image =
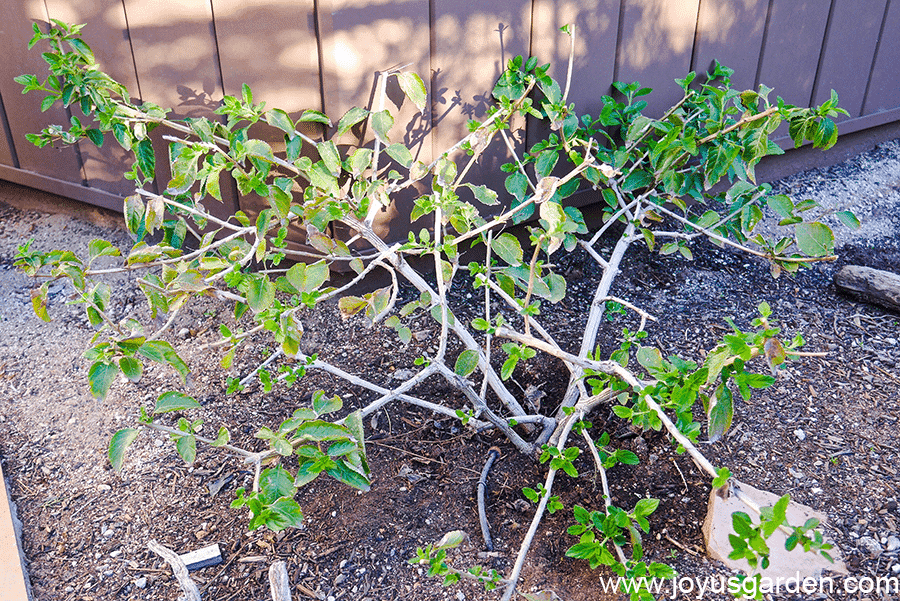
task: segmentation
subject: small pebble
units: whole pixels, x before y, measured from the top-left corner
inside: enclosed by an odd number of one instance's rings
[[[457,600],[460,601],[465,601],[465,596],[463,592],[461,591],[457,591],[456,596]]]
[[[806,433],[801,429],[796,429],[793,433],[800,441],[804,441],[806,437]]]
[[[868,554],[869,557],[874,558],[878,557],[882,552],[883,550],[878,541],[873,538],[868,536],[863,536],[857,542],[857,546]]]
[[[888,552],[892,552],[900,550],[900,538],[892,535],[887,538],[886,544],[886,548]]]
[[[119,549],[112,551],[110,554],[111,557],[118,557],[122,555],[122,551]]]
[[[104,484],[101,484],[97,485],[97,490],[100,492],[108,492],[111,490],[111,486]]]
[[[893,573],[898,574],[900,574],[900,564],[894,564],[891,569]]]
[[[134,581],[134,584],[136,588],[142,589],[146,587],[147,583],[147,578],[143,576]]]

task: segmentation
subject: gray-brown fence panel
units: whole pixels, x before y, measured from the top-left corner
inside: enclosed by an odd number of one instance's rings
[[[416,159],[426,162],[431,161],[431,113],[428,105],[422,113],[404,96],[395,76],[385,80],[386,97],[378,92],[378,73],[401,67],[403,71],[412,71],[422,76],[429,94],[430,45],[428,4],[424,2],[374,4],[363,0],[323,0],[317,4],[322,53],[321,59],[325,111],[335,123],[353,106],[369,106],[376,112],[382,109],[390,110],[396,119],[388,134],[391,142],[401,142],[407,145]],[[386,236],[391,223],[399,216],[408,215],[414,195],[412,191],[378,216],[375,226],[379,233]],[[339,142],[356,144],[360,142],[349,133]],[[385,165],[389,159],[383,152],[379,158],[379,166]],[[406,227],[402,226],[392,236],[402,236]],[[367,131],[365,140],[372,140],[373,132]]]
[[[597,116],[602,108],[602,96],[610,94],[614,71],[620,0],[534,0],[531,52],[542,64],[551,63],[551,74],[565,89],[570,51],[570,38],[559,29],[566,25],[574,23],[575,57],[568,103],[575,103],[577,112]]]
[[[224,94],[241,98],[243,83],[252,88],[254,103],[266,102],[266,109],[278,108],[284,110],[296,121],[305,109],[322,110],[319,76],[319,60],[315,26],[314,4],[312,0],[212,0]],[[284,136],[280,130],[260,124],[251,128],[251,135],[267,141],[277,153],[285,149]],[[254,213],[267,206],[268,202],[253,193],[239,196],[239,205],[249,213]],[[308,135],[319,135],[319,127],[301,126],[299,130]]]
[[[43,113],[40,109],[40,93],[21,94],[22,87],[13,81],[14,77],[26,73],[36,74],[41,80],[46,79],[47,65],[40,54],[46,47],[29,51],[27,45],[33,34],[32,23],[37,22],[43,26],[47,21],[47,15],[42,3],[26,3],[14,1],[6,4],[3,9],[3,17],[0,21],[0,41],[4,49],[4,60],[0,61],[0,89],[7,115],[9,128],[21,169],[57,179],[80,184],[82,180],[81,163],[74,147],[38,149],[26,140],[25,134],[38,132],[51,123],[68,126],[70,117],[61,107],[55,106]]]
[[[203,117],[219,119],[213,112],[220,104],[223,96],[211,7],[208,0],[182,0],[176,3],[162,0],[124,0],[131,36],[135,64],[143,101],[156,103],[164,108],[172,109],[170,116],[174,118]],[[160,127],[152,133],[156,154],[157,188],[162,191],[171,179],[167,142],[162,139],[164,133]],[[231,186],[222,185],[223,205],[208,201],[208,208],[217,215],[230,214],[238,205]],[[165,132],[172,136],[177,132]]]
[[[736,70],[732,83],[741,89],[763,82],[790,103],[800,105],[825,100],[833,87],[852,116],[841,123],[842,134],[900,119],[900,0],[498,0],[489,4],[448,0],[374,3],[368,0],[53,0],[26,3],[19,0],[6,4],[0,35],[7,52],[0,67],[3,131],[0,137],[0,176],[106,206],[115,206],[132,185],[119,175],[131,162],[109,136],[104,148],[37,149],[25,141],[25,133],[38,131],[50,123],[66,124],[70,114],[58,107],[41,114],[38,95],[23,96],[12,78],[21,73],[47,73],[39,52],[25,49],[35,19],[46,29],[48,17],[87,23],[85,34],[103,68],[130,88],[132,94],[174,109],[173,117],[204,116],[212,118],[223,94],[239,95],[242,82],[253,86],[255,99],[286,110],[295,118],[306,108],[320,108],[336,121],[351,105],[378,107],[376,72],[406,64],[423,77],[430,95],[427,110],[422,115],[403,97],[395,81],[388,86],[387,108],[400,108],[391,137],[412,145],[418,159],[428,161],[467,134],[466,120],[485,116],[495,80],[511,57],[532,54],[553,65],[552,73],[564,87],[570,39],[557,30],[562,24],[576,23],[576,55],[570,99],[580,113],[597,114],[613,79],[639,82],[655,91],[648,97],[650,114],[660,114],[682,95],[674,80],[692,70],[707,71],[715,58]],[[501,145],[472,166],[469,177],[502,191],[505,175],[498,168],[510,155]],[[404,214],[416,192],[412,192],[380,217],[379,228],[398,227],[393,237],[402,237],[408,225],[392,219]],[[548,130],[538,123],[529,123],[527,135],[512,140],[518,153]],[[167,143],[158,145],[159,186],[164,188],[169,178]],[[338,141],[345,152],[372,140],[371,130],[358,140],[359,127]],[[223,214],[240,206],[234,185],[225,184],[225,206],[210,205]],[[260,126],[252,130],[281,150],[282,137]],[[251,210],[265,204],[263,199],[246,197],[240,203]],[[453,157],[463,166],[468,159],[460,152]],[[312,125],[305,132],[316,136],[322,130]],[[160,143],[162,131],[152,135]]]
[[[866,88],[871,71],[875,50],[885,11],[887,0],[835,0],[819,69],[813,103],[819,104],[830,98],[831,89],[837,90],[840,100],[840,106],[849,112],[849,116],[839,120],[861,116]],[[894,40],[895,46],[900,40]]]
[[[602,96],[611,94],[615,63],[620,1],[616,0],[534,0],[533,7],[531,53],[543,64],[550,64],[550,74],[558,82],[564,94],[567,86],[569,60],[574,39],[574,57],[567,104],[575,103],[575,114],[597,117],[603,107]],[[527,128],[528,148],[553,132],[547,122],[530,119]],[[597,197],[597,191],[589,190],[568,202],[586,203]],[[555,175],[564,176],[573,166],[565,157],[561,157]],[[567,25],[575,25],[572,29],[573,37],[562,32],[560,28]]]
[[[866,100],[863,110],[864,114],[874,114],[884,111],[900,109],[900,1],[894,0],[889,5],[880,34],[880,40],[872,71]]]
[[[711,69],[715,60],[733,69],[732,84],[737,89],[753,89],[756,85],[756,77],[770,0],[700,0],[697,24],[697,34],[692,69],[701,75]]]
[[[784,0],[773,0],[766,37],[763,47],[758,82],[774,88],[774,94],[783,98],[786,102],[800,106],[807,106],[811,99],[828,15],[827,3],[822,1],[810,2],[788,2]]]
[[[616,80],[628,83],[635,81],[654,90],[652,95],[644,97],[648,103],[647,114],[658,116],[680,99],[684,93],[674,81],[689,72],[697,21],[699,0],[622,0],[624,7],[620,26],[621,34],[618,50]]]
[[[435,154],[446,150],[468,134],[467,123],[469,119],[483,120],[493,101],[491,94],[496,81],[510,59],[518,55],[528,56],[532,29],[530,0],[499,0],[489,3],[481,3],[474,11],[471,2],[460,0],[432,0],[432,77],[434,125],[433,140]],[[510,157],[498,134],[495,143],[469,171],[469,180],[482,183],[502,192],[504,188],[505,174],[500,171],[500,165],[509,161]],[[524,137],[513,136],[511,141],[520,154],[524,147]],[[456,163],[464,165],[467,159],[462,157]],[[522,125],[520,118],[516,117],[515,123]]]
[[[92,48],[103,49],[96,58],[101,68],[113,78],[127,87],[132,93],[137,94],[137,82],[125,15],[121,0],[81,0],[76,3],[66,0],[46,0],[49,17],[71,23],[85,23],[84,35]],[[133,192],[134,184],[122,177],[123,170],[130,164],[131,153],[124,150],[116,141],[110,132],[106,132],[103,147],[98,147],[87,139],[78,143],[87,186],[123,196]],[[74,105],[71,110],[86,126],[92,120],[84,117]]]

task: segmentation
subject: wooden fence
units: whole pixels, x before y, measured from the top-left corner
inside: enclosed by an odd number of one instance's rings
[[[651,110],[659,113],[681,96],[673,79],[693,70],[705,71],[715,59],[735,69],[734,85],[749,88],[763,82],[790,103],[802,105],[823,101],[834,87],[851,116],[838,124],[842,134],[900,120],[900,1],[882,0],[494,0],[490,2],[447,0],[7,0],[0,26],[0,41],[6,57],[0,64],[0,178],[115,209],[131,184],[120,177],[128,158],[112,141],[99,150],[89,144],[60,149],[35,149],[24,137],[52,122],[67,123],[67,113],[58,107],[41,114],[37,96],[22,96],[13,76],[45,72],[39,52],[26,50],[33,22],[44,24],[51,18],[87,24],[84,33],[104,69],[142,99],[173,108],[177,117],[210,115],[224,94],[238,95],[243,82],[253,87],[256,99],[295,115],[307,107],[322,110],[336,119],[352,106],[372,101],[376,72],[407,63],[424,78],[432,100],[422,116],[406,102],[391,136],[405,137],[424,161],[465,135],[467,118],[481,116],[490,102],[489,92],[505,61],[520,53],[554,63],[554,77],[564,78],[570,40],[558,27],[574,22],[578,38],[571,98],[580,112],[597,113],[612,81],[637,81],[656,90],[649,98]],[[483,160],[472,177],[496,181],[497,160]],[[257,201],[239,197],[232,186],[224,208],[251,207]],[[156,164],[166,164],[164,150]]]

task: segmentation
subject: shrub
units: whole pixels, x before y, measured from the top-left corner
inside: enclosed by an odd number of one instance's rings
[[[538,506],[510,575],[453,568],[444,559],[466,536],[454,531],[412,558],[449,583],[465,577],[505,588],[504,600],[511,597],[542,514],[564,507],[552,488],[558,471],[577,478],[575,434],[582,438],[602,479],[606,502],[595,508],[576,507],[570,533],[580,538],[566,553],[625,576],[669,575],[668,565],[643,563],[641,541],[659,501],[643,498],[632,509],[612,506],[605,469],[638,459],[592,431],[587,415],[603,404],[639,429],[666,430],[680,450],[690,453],[718,487],[728,487],[729,471],[712,465],[695,447],[704,427],[694,419],[694,406],[702,406],[708,440],[715,441],[731,426],[735,393],[747,400],[752,390],[771,386],[780,364],[801,354],[802,337],[784,341],[764,302],[750,332],[734,327],[699,365],[641,344],[650,314],[611,293],[614,280],[634,243],[664,255],[693,256],[691,241],[702,237],[768,260],[773,276],[833,257],[834,236],[811,201],[796,202],[755,182],[754,168],[763,157],[783,152],[768,137],[786,122],[793,142],[827,148],[836,141],[837,95],[815,108],[799,108],[771,98],[770,88],[739,91],[730,86],[731,71],[718,63],[705,77],[691,73],[679,81],[684,97],[659,118],[644,115],[646,88],[617,82],[598,116],[580,115],[567,99],[570,80],[561,87],[534,58],[512,58],[493,90],[494,105],[482,121],[471,121],[469,134],[429,164],[418,161],[404,144],[389,138],[394,119],[389,110],[350,109],[335,124],[323,113],[308,109],[295,120],[284,111],[256,103],[247,85],[239,98],[226,96],[216,112],[222,119],[170,119],[167,110],[150,103],[134,104],[123,87],[99,70],[78,26],[57,22],[46,34],[36,26],[32,44],[48,44],[49,79],[20,75],[24,91],[41,91],[44,110],[56,102],[78,109],[90,125],[73,115],[69,127],[51,126],[28,138],[39,146],[89,139],[99,145],[109,136],[136,157],[126,176],[137,188],[124,202],[125,222],[135,242],[120,268],[136,275],[154,316],[167,316],[164,327],[108,317],[115,296],[93,261],[120,253],[109,242],[94,240],[86,258],[64,249],[45,252],[22,245],[16,263],[30,275],[70,280],[96,334],[88,351],[90,391],[102,400],[119,372],[136,383],[147,361],[168,364],[185,379],[191,369],[163,335],[175,316],[198,296],[213,296],[233,304],[237,330],[221,325],[222,367],[229,368],[239,347],[254,333],[268,332],[275,352],[254,371],[267,393],[277,381],[293,383],[311,370],[323,370],[377,394],[378,399],[347,413],[339,396],[316,391],[310,405],[256,435],[268,448],[255,452],[233,446],[224,427],[213,440],[197,434],[198,423],[182,417],[167,426],[166,414],[199,406],[193,398],[176,389],[161,394],[153,408],[141,408],[137,424],[114,434],[108,459],[119,469],[126,448],[145,428],[168,432],[185,461],[193,461],[198,441],[239,454],[256,467],[253,489],[240,491],[234,505],[250,508],[250,528],[298,526],[304,516],[293,495],[322,472],[363,491],[370,484],[362,419],[394,401],[418,405],[477,429],[496,428],[521,455],[548,464],[546,480],[523,493]],[[410,342],[409,319],[427,313],[440,325],[433,355],[417,358],[418,372],[394,387],[367,381],[300,349],[304,318],[318,305],[337,296],[340,311],[393,330],[402,343]],[[582,249],[603,269],[577,355],[564,351],[540,321],[542,304],[564,300],[568,286],[555,257]],[[758,517],[735,513],[734,556],[767,565],[767,539],[778,527],[791,533],[790,544],[825,553],[828,547],[810,523],[798,528],[785,524],[786,497],[773,508],[753,507]],[[568,389],[548,413],[530,413],[508,383],[515,370],[539,352],[560,359],[570,372]],[[411,189],[420,190],[408,219],[423,226],[401,243],[389,244],[372,226],[379,212]],[[466,179],[471,166],[498,137],[511,155],[503,191]],[[220,199],[223,177],[233,178],[241,194],[256,193],[269,204],[257,214],[215,218],[203,204]],[[641,316],[638,332],[625,331],[611,356],[601,357],[597,337],[602,319],[627,310]],[[151,131],[166,129],[172,178],[161,195],[146,190],[156,173]],[[458,407],[415,398],[416,387],[432,377],[442,378],[464,394],[467,405]],[[461,279],[475,289],[480,316],[467,324],[457,318],[448,289]],[[516,114],[547,122],[547,135],[523,154],[512,140]],[[410,102],[423,110],[427,101],[423,80],[409,71],[380,72],[378,90],[394,77]],[[604,216],[593,230],[566,200],[581,190],[594,190]],[[250,127],[264,122],[284,135],[283,153],[251,135]],[[390,283],[356,296],[347,293],[379,269],[389,272]],[[756,231],[767,207],[779,215],[782,234],[770,238]],[[47,320],[46,282],[33,295],[36,314]],[[401,279],[418,291],[416,300],[397,307]],[[279,464],[263,469],[263,462],[296,455],[299,467],[294,473]],[[327,134],[315,139],[297,131],[299,123],[319,123]],[[353,272],[346,284],[330,285],[336,263]],[[409,257],[426,258],[434,277],[411,266]],[[464,250],[482,245],[485,258],[470,262]],[[228,393],[241,389],[249,379],[229,378]],[[353,239],[336,238],[332,224],[342,224]],[[308,251],[288,246],[298,230]],[[498,301],[516,315],[508,320],[493,308]],[[615,243],[606,257],[596,245],[601,239]],[[749,369],[756,358],[772,375]],[[854,215],[843,211],[838,218],[853,227]],[[360,129],[371,133],[367,142],[355,137]],[[646,590],[631,593],[633,598],[651,598]],[[463,351],[450,353],[451,336]],[[275,370],[281,356],[295,359]]]

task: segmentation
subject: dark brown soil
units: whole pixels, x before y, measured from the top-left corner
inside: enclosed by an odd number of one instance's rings
[[[532,517],[533,505],[522,502],[521,488],[542,482],[546,470],[492,433],[474,433],[452,420],[397,404],[367,420],[368,453],[375,482],[365,495],[323,478],[302,489],[297,498],[306,513],[305,527],[275,534],[262,529],[248,533],[246,511],[228,507],[236,489],[252,481],[251,469],[238,459],[202,446],[193,466],[184,465],[165,436],[146,433],[134,444],[119,475],[111,470],[104,454],[112,432],[135,423],[139,405],[150,406],[163,389],[179,385],[172,370],[151,367],[137,386],[117,382],[103,404],[90,398],[82,352],[91,335],[80,306],[66,305],[66,288],[51,289],[50,325],[31,314],[28,280],[11,267],[16,245],[35,237],[35,248],[84,248],[96,236],[126,247],[128,238],[121,229],[0,205],[0,453],[23,527],[23,545],[35,600],[175,599],[181,594],[168,566],[146,548],[151,538],[180,553],[217,543],[225,563],[192,573],[206,598],[218,601],[269,599],[266,569],[276,559],[286,560],[295,598],[395,600],[492,599],[500,597],[467,583],[446,589],[407,561],[418,548],[457,528],[470,534],[471,544],[450,554],[450,562],[464,568],[477,562],[507,574]],[[614,292],[661,319],[649,326],[648,342],[667,354],[698,361],[728,329],[725,316],[747,327],[759,302],[767,299],[788,336],[802,331],[810,349],[830,354],[792,363],[775,385],[737,407],[734,424],[723,441],[702,448],[715,465],[727,465],[738,479],[813,507],[829,515],[828,533],[842,550],[852,576],[885,576],[900,571],[897,551],[888,551],[889,537],[900,537],[900,412],[897,389],[900,378],[900,316],[836,294],[831,273],[846,261],[900,272],[900,231],[843,247],[840,261],[773,280],[764,262],[702,244],[694,247],[695,261],[657,255],[636,246]],[[594,438],[604,431],[641,458],[640,466],[618,466],[609,473],[614,503],[627,508],[646,495],[662,499],[645,546],[648,560],[670,563],[682,576],[720,574],[726,569],[704,557],[701,529],[709,491],[708,480],[659,433],[636,434],[605,407],[591,416]],[[236,446],[263,448],[253,435],[259,427],[276,425],[318,389],[340,394],[348,407],[362,406],[373,396],[327,375],[312,373],[295,385],[264,396],[255,385],[235,396],[224,396],[226,374],[218,367],[219,353],[196,350],[199,344],[215,341],[218,323],[233,323],[226,306],[204,299],[173,325],[171,339],[192,367],[191,395],[204,405],[191,416],[203,418],[207,435],[226,425]],[[575,504],[600,510],[602,494],[587,452],[576,461],[581,478],[559,477],[555,489],[566,509],[544,518],[524,573],[523,591],[551,590],[567,601],[613,599],[601,590],[601,579],[610,575],[563,556],[578,539],[565,533]],[[434,344],[431,337],[403,348],[391,330],[368,329],[361,319],[342,320],[332,305],[306,321],[305,351],[383,383]],[[570,295],[556,306],[545,305],[541,319],[568,350],[576,350],[599,271],[577,254],[564,260]],[[556,360],[538,357],[514,373],[519,389],[536,386],[547,394],[542,403],[554,405],[565,388],[564,369]],[[496,552],[484,555],[475,506],[476,482],[490,446],[499,445],[503,453],[491,473],[488,506]],[[420,386],[415,394],[454,406],[464,405],[459,393],[435,378]],[[262,337],[243,349],[232,372],[244,375],[263,359],[268,349]],[[616,346],[622,327],[637,328],[631,315],[604,325],[599,338],[605,356]],[[117,316],[147,311],[139,291],[126,286]],[[857,548],[861,537],[872,537],[883,549],[877,554]],[[422,318],[411,326],[414,332],[434,331],[434,322]],[[453,291],[460,300],[470,291]],[[17,189],[4,187],[7,199]]]

